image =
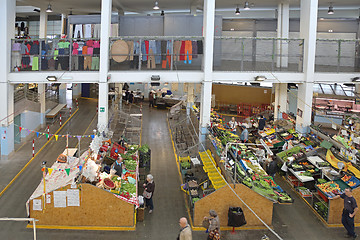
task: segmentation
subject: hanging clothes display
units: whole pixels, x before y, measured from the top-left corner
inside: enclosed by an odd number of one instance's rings
[[[173,52],[174,50],[174,61],[179,61],[180,59],[180,54],[181,46],[182,42],[180,41],[174,41]]]
[[[148,57],[147,68],[150,69],[150,68],[152,69],[156,68],[155,56],[157,52],[156,50],[157,46],[156,48],[156,42],[155,40],[151,40],[147,42],[149,43],[149,52]]]
[[[184,63],[186,64],[188,60],[189,65],[190,64],[192,63],[192,41],[188,40],[186,41],[185,42],[185,56]]]
[[[74,29],[74,33],[73,37],[76,38],[83,38],[83,28],[81,24],[76,24]]]
[[[93,37],[99,39],[101,34],[101,24],[94,24],[94,26]]]
[[[92,38],[92,28],[91,24],[84,24],[84,38],[87,39]]]

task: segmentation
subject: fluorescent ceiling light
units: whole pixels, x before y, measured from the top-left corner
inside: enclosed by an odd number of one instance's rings
[[[48,76],[45,78],[49,81],[57,81],[57,77],[55,76]]]
[[[267,79],[265,76],[256,76],[255,79],[255,81],[263,81]]]
[[[244,6],[244,10],[249,10],[250,8],[249,3],[250,2],[246,1]]]
[[[155,10],[159,10],[160,9],[158,5],[158,2],[156,1],[154,6],[153,9]]]
[[[334,13],[333,7],[331,3],[328,10],[328,14],[331,15],[335,14]]]
[[[46,10],[46,12],[50,13],[53,12],[50,2]]]

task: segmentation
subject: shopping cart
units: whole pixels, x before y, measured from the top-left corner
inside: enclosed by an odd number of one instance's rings
[[[173,119],[178,120],[180,115],[180,113],[183,103],[183,101],[179,101],[177,104],[173,105],[170,109],[170,119],[175,118]]]

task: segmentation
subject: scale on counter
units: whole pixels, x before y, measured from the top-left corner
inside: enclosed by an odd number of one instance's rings
[[[343,168],[344,170],[345,164],[343,162],[339,162],[338,161],[337,166],[340,171],[339,172],[335,170],[334,169],[330,171],[330,174],[335,177],[340,175],[342,170]]]

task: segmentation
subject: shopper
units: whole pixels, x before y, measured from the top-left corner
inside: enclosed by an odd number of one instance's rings
[[[240,138],[241,142],[245,143],[249,140],[248,139],[249,134],[247,129],[245,125],[241,125],[242,132],[241,133]]]
[[[130,93],[127,89],[125,92],[125,100],[128,105],[129,102],[129,97]]]
[[[265,125],[266,121],[264,117],[262,116],[264,115],[260,115],[260,117],[258,121],[258,130],[262,131],[263,130],[264,130]]]
[[[232,133],[236,134],[236,127],[238,126],[238,122],[236,122],[235,117],[232,117],[232,118],[229,122],[228,124],[230,128]]]
[[[180,232],[178,236],[177,240],[192,240],[192,233],[191,228],[188,223],[187,219],[185,217],[181,217],[179,221],[180,228],[181,226]]]
[[[209,213],[210,216],[208,217],[204,217],[204,219],[209,221],[209,227],[207,231],[208,231],[208,240],[219,240],[220,238],[220,223],[219,218],[215,210],[210,210]]]
[[[153,205],[153,195],[155,188],[155,183],[151,174],[148,174],[147,177],[146,181],[143,185],[144,189],[143,196],[145,199],[146,207],[148,207],[150,208],[149,213],[151,214],[153,211],[154,206]]]
[[[278,169],[277,163],[276,159],[272,158],[274,159],[270,159],[270,161],[267,166],[267,172],[270,176],[274,178],[276,173]]]
[[[342,215],[342,223],[347,231],[347,233],[346,237],[351,237],[355,239],[357,235],[354,231],[354,218],[358,210],[358,208],[356,200],[353,196],[352,194],[352,190],[350,188],[346,188],[343,194],[335,196],[335,197],[329,199],[336,199],[340,198],[344,199],[344,207]]]
[[[149,107],[154,107],[154,94],[151,90],[149,93]]]
[[[133,91],[131,91],[128,97],[129,104],[130,102],[132,104],[134,101],[134,96]]]

